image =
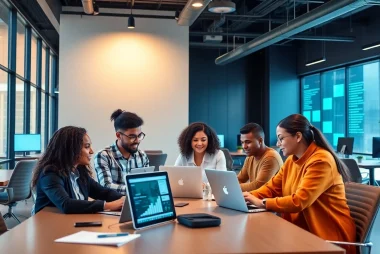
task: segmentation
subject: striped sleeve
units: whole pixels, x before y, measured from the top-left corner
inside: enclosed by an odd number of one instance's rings
[[[124,184],[119,184],[113,183],[112,178],[111,169],[112,171],[112,161],[104,150],[103,150],[96,155],[94,161],[94,166],[97,176],[99,184],[103,186],[114,190],[122,194],[122,195],[126,195],[126,188]]]

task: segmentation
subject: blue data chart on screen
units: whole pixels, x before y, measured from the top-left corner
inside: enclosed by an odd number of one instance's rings
[[[172,216],[173,214],[173,209],[169,194],[168,189],[167,181],[165,176],[160,176],[156,177],[152,177],[140,179],[130,179],[132,195],[130,195],[134,203],[135,207],[135,213],[137,217],[138,222],[142,223],[159,219]]]

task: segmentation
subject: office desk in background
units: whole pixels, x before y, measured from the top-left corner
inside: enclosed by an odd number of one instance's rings
[[[380,168],[380,160],[363,160],[361,163],[357,162],[357,163],[360,169],[361,168],[368,169],[369,173],[369,177],[370,185],[376,186],[375,181],[375,168]]]
[[[8,185],[9,179],[10,179],[13,172],[13,170],[0,169],[0,186],[4,186]]]
[[[94,254],[135,253],[292,253],[343,254],[344,250],[323,240],[269,212],[253,214],[248,214],[219,207],[212,201],[184,199],[176,199],[175,202],[191,202],[188,206],[176,208],[177,214],[194,213],[207,213],[220,217],[222,221],[219,227],[192,229],[173,222],[138,231],[133,230],[131,223],[118,224],[119,217],[99,214],[75,215],[66,215],[59,213],[56,208],[46,208],[13,229],[0,236],[1,253],[11,254],[15,253],[42,254],[48,253],[63,254],[89,253]],[[55,243],[54,240],[82,230],[100,232],[123,232],[138,233],[142,236],[118,248],[112,247],[74,244]],[[103,227],[75,228],[73,223],[80,221],[102,221]]]

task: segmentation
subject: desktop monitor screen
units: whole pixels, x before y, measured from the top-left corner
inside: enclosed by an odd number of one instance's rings
[[[337,148],[337,152],[340,152],[346,155],[352,155],[353,151],[353,147],[354,139],[353,137],[339,137],[338,140]]]
[[[373,137],[372,146],[372,157],[375,158],[380,158],[380,137]]]
[[[218,138],[220,143],[220,147],[223,148],[224,148],[224,135],[217,135]]]
[[[41,150],[41,135],[39,134],[15,134],[15,138],[14,149],[15,152],[40,152]]]

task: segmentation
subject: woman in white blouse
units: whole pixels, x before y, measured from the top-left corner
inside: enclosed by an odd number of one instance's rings
[[[203,182],[208,182],[204,169],[208,169],[227,170],[226,165],[226,160],[224,154],[220,149],[220,144],[217,136],[214,130],[204,123],[197,122],[191,124],[183,130],[178,139],[178,143],[180,150],[180,154],[175,162],[175,166],[200,166],[203,171]]]

